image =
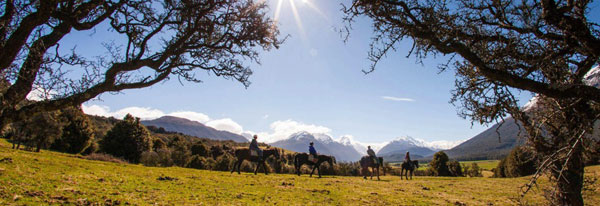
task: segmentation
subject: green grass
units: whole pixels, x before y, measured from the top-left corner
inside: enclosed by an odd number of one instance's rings
[[[383,176],[381,181],[364,180],[360,177],[325,176],[321,179],[304,176],[273,174],[265,175],[244,173],[240,175],[223,172],[200,170],[173,167],[167,168],[146,167],[139,165],[121,164],[81,159],[76,156],[46,151],[38,153],[19,150],[12,150],[6,140],[0,139],[0,159],[11,158],[12,162],[8,161],[0,162],[0,205],[23,205],[113,203],[140,205],[154,204],[165,205],[199,205],[203,204],[248,205],[268,204],[273,205],[450,205],[463,202],[468,205],[512,205],[517,204],[519,188],[528,181],[527,177],[508,179],[449,177],[415,177],[412,181],[402,180],[397,177]],[[587,205],[600,205],[600,183],[596,182],[583,193]],[[540,190],[534,190],[525,197],[524,202],[537,205],[547,205]],[[586,167],[586,175],[593,177],[600,177],[600,166]],[[177,178],[171,181],[157,180],[162,176]],[[540,181],[540,188],[548,187],[546,179]]]

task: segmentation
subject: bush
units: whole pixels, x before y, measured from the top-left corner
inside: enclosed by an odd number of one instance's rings
[[[160,163],[160,165],[164,167],[168,167],[173,165],[172,154],[169,148],[164,148],[156,151],[156,152],[158,155]]]
[[[430,168],[429,169],[431,174],[435,176],[451,176],[449,169],[447,164],[449,160],[448,156],[442,151],[440,151],[435,153],[432,160],[429,164],[430,164]]]
[[[461,166],[459,162],[455,160],[452,160],[448,162],[447,165],[448,168],[451,176],[463,176],[463,174]]]
[[[532,151],[523,146],[519,146],[514,148],[507,157],[500,161],[498,165],[494,170],[494,177],[518,177],[530,175],[534,174],[537,170],[536,165],[537,159],[534,155]]]
[[[212,168],[213,170],[222,171],[229,171],[234,162],[234,159],[232,155],[228,154],[223,154],[216,159],[216,163],[215,164]]]
[[[147,152],[143,152],[140,158],[140,163],[141,163],[145,166],[153,166],[153,167],[157,166],[161,166],[161,162],[158,153],[157,153],[153,151],[145,151]]]
[[[209,151],[206,145],[199,141],[192,145],[191,150],[191,154],[194,155],[199,155],[204,157],[208,157],[209,155]]]
[[[127,161],[113,156],[109,154],[101,153],[93,153],[82,157],[85,159],[101,161],[118,163],[121,164],[125,164],[129,163]]]
[[[193,155],[190,160],[187,166],[187,167],[191,168],[200,169],[211,169],[211,163],[205,157],[198,155]]]
[[[480,168],[477,163],[473,162],[470,166],[465,166],[465,176],[476,177],[481,177],[483,176]]]
[[[64,121],[64,127],[62,127],[62,135],[53,142],[50,148],[58,151],[75,154],[83,153],[87,148],[91,146],[94,140],[94,127],[90,121],[80,108],[70,107],[63,110],[61,116]]]
[[[122,157],[127,160],[134,163],[138,163],[143,152],[152,150],[152,139],[149,132],[140,122],[140,118],[135,118],[129,114],[127,114],[123,121],[116,123],[111,130],[109,130],[101,143],[101,150],[114,156]]]

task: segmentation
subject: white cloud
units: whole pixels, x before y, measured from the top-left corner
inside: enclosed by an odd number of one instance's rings
[[[259,141],[264,142],[270,143],[274,142],[288,138],[292,134],[298,132],[305,131],[311,133],[317,133],[328,134],[332,131],[329,128],[312,124],[306,124],[292,120],[287,120],[283,121],[276,121],[271,123],[270,127],[271,131],[265,132],[255,133],[259,136]]]
[[[270,115],[266,114],[261,118],[266,119],[270,117],[268,116]]]
[[[386,100],[397,101],[401,101],[414,102],[415,100],[411,98],[404,98],[389,96],[381,96],[382,99]]]
[[[209,116],[205,114],[191,111],[179,111],[168,113],[166,113],[158,109],[147,107],[128,107],[112,112],[109,107],[101,105],[89,105],[83,104],[82,108],[85,114],[109,117],[114,117],[120,119],[124,117],[128,113],[143,120],[149,120],[159,118],[163,116],[172,116],[184,118],[194,121],[197,121],[203,123],[210,121]]]
[[[211,120],[210,119],[206,114],[196,112],[188,111],[176,111],[178,112],[174,112],[167,114],[170,116],[172,116],[184,118],[194,121],[197,121],[201,123],[205,123]]]
[[[243,130],[242,126],[237,123],[231,119],[229,118],[224,118],[226,119],[221,119],[209,121],[206,124],[207,126],[220,130],[228,131],[237,134],[242,134]]]
[[[26,99],[36,101],[41,101],[50,99],[56,95],[59,94],[54,90],[50,90],[44,89],[38,86],[34,85],[34,88],[27,94]]]

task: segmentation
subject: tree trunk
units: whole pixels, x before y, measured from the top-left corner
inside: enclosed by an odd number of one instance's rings
[[[582,144],[578,143],[573,150],[572,155],[569,160],[566,167],[563,172],[562,177],[559,178],[560,172],[555,170],[553,173],[554,178],[557,178],[557,187],[558,191],[556,191],[555,196],[555,204],[560,205],[583,206],[584,204],[581,192],[583,187],[584,168],[583,155],[583,151]],[[555,164],[559,170],[563,167],[564,161],[557,161]]]

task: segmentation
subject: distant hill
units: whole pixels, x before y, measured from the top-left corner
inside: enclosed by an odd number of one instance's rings
[[[507,118],[503,124],[497,124],[459,145],[449,150],[445,151],[450,158],[460,160],[473,160],[496,159],[504,158],[515,146],[523,144],[525,141],[525,131],[523,127],[522,130],[519,134],[519,127],[513,118]]]
[[[148,126],[163,127],[166,131],[177,132],[188,135],[216,140],[232,140],[236,142],[249,142],[246,138],[240,135],[232,133],[227,131],[217,130],[211,127],[209,127],[199,122],[177,117],[169,116],[164,116],[157,119],[152,120],[148,120],[142,121],[142,124]]]
[[[335,156],[337,161],[354,162],[358,161],[362,155],[355,149],[353,145],[349,144],[344,144],[340,142],[333,140],[330,136],[323,134],[313,134],[306,132],[299,132],[291,135],[286,139],[282,140],[271,143],[272,146],[278,147],[289,150],[297,152],[308,152],[309,142],[314,142],[314,146],[318,153],[322,154],[331,155]]]
[[[425,146],[422,142],[411,137],[400,137],[390,142],[384,146],[377,152],[377,156],[383,157],[385,161],[395,162],[404,160],[406,152],[410,152],[411,159],[419,159],[428,156],[433,155],[437,150],[432,149]]]

